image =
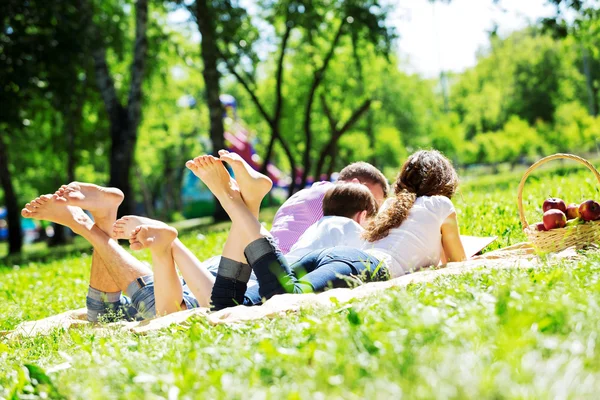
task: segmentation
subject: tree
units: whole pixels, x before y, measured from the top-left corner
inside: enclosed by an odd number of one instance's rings
[[[89,33],[94,42],[94,48],[92,52],[97,86],[104,103],[110,126],[111,149],[109,159],[110,167],[110,178],[109,185],[117,187],[123,191],[125,199],[118,211],[120,215],[133,213],[135,200],[131,182],[131,174],[134,161],[134,155],[137,138],[137,132],[141,117],[142,99],[142,85],[146,68],[146,57],[148,49],[147,31],[148,25],[148,0],[135,0],[135,36],[133,50],[133,55],[130,65],[130,85],[127,99],[124,103],[120,100],[108,62],[106,44],[103,40],[102,30],[93,17],[94,4],[87,3],[89,29]]]
[[[76,80],[76,75],[70,73],[80,60],[78,56],[86,43],[78,37],[84,26],[77,9],[68,1],[59,0],[50,3],[33,0],[28,2],[16,1],[5,1],[0,6],[0,15],[2,15],[2,28],[0,32],[0,80],[2,84],[0,92],[0,154],[0,170],[4,196],[8,211],[10,252],[18,252],[22,246],[19,215],[19,197],[15,190],[14,177],[11,171],[19,161],[29,156],[37,150],[42,150],[39,144],[45,139],[40,132],[29,142],[27,138],[30,110],[41,106],[47,111],[52,99],[65,99],[64,94],[74,89],[68,84]],[[25,171],[19,169],[20,175],[25,175]]]

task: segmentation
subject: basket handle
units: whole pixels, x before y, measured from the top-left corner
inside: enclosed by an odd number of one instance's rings
[[[518,206],[520,219],[524,229],[528,227],[529,225],[526,219],[522,199],[522,194],[525,182],[533,170],[550,161],[557,159],[569,159],[580,163],[584,165],[593,173],[600,184],[600,174],[590,162],[578,156],[570,154],[559,153],[542,158],[529,167],[525,172],[518,186]]]

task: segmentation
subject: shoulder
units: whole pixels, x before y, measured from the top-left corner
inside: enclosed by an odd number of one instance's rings
[[[451,214],[455,212],[455,208],[454,205],[450,199],[444,196],[423,196],[418,199],[421,201],[423,206],[439,216],[440,219],[445,219]]]

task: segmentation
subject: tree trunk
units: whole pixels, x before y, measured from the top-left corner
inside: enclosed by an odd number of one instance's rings
[[[217,67],[219,55],[217,44],[217,39],[214,14],[209,0],[196,0],[196,19],[201,36],[201,54],[203,61],[204,67],[202,71],[205,85],[205,93],[210,115],[210,136],[213,147],[212,151],[215,156],[220,149],[225,147],[224,140],[223,111],[219,97],[220,93],[220,74]],[[220,221],[227,220],[228,216],[215,197],[215,208],[214,217],[215,221]]]
[[[63,108],[62,116],[65,122],[63,125],[65,136],[65,146],[67,157],[66,174],[67,182],[71,182],[75,181],[76,156],[75,155],[75,140],[77,128],[80,124],[82,117],[82,108],[83,104],[77,96],[73,96],[67,106]],[[48,240],[48,245],[52,247],[67,244],[70,238],[67,233],[67,228],[62,225],[57,224],[53,224],[54,232],[54,236]]]
[[[0,181],[4,194],[4,198],[6,206],[8,230],[9,254],[15,254],[21,252],[23,240],[20,222],[20,212],[18,203],[12,180],[11,173],[9,167],[7,146],[4,141],[4,132],[0,132]]]
[[[323,61],[323,63],[319,69],[314,72],[313,79],[309,92],[305,109],[304,118],[305,148],[303,158],[303,166],[304,170],[300,186],[303,188],[306,186],[308,175],[310,173],[311,165],[311,160],[310,153],[312,146],[312,129],[311,125],[312,121],[312,109],[316,93],[325,76],[325,73],[332,58],[342,35],[345,24],[345,19],[343,19],[340,24],[332,42],[329,50]]]
[[[109,186],[121,189],[124,195],[124,201],[120,206],[118,212],[118,216],[135,214],[135,201],[133,189],[131,182],[131,172],[134,161],[135,146],[137,138],[137,127],[130,127],[127,115],[127,110],[119,106],[121,112],[119,118],[111,123],[111,135],[112,141],[110,157],[110,175]]]
[[[337,159],[338,152],[338,148],[337,143],[332,150],[332,152],[330,155],[330,163],[327,172],[327,179],[330,180],[332,175],[335,170],[335,167]]]
[[[131,171],[134,161],[134,154],[137,137],[137,130],[141,118],[142,86],[145,70],[145,61],[148,47],[147,38],[148,8],[148,0],[137,0],[135,4],[135,16],[136,20],[134,53],[130,69],[131,81],[127,104],[125,108],[119,101],[111,74],[106,59],[106,50],[103,45],[98,46],[92,53],[94,61],[97,85],[103,100],[110,122],[110,132],[112,140],[110,158],[110,180],[109,185],[117,187],[123,191],[125,198],[119,209],[118,216],[134,213],[134,204],[135,204],[132,187],[130,180]],[[100,39],[98,30],[90,18],[90,26],[94,35]]]

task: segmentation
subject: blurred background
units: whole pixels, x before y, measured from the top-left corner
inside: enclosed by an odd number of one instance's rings
[[[20,208],[33,197],[55,191],[60,185],[75,180],[119,187],[126,195],[120,214],[136,213],[170,221],[212,216],[216,221],[226,218],[205,187],[182,166],[191,157],[225,148],[235,151],[276,182],[267,204],[275,205],[315,180],[335,179],[335,172],[357,159],[371,162],[392,179],[407,155],[419,148],[437,148],[453,160],[466,179],[525,167],[540,156],[558,152],[573,152],[597,160],[600,146],[600,83],[600,0],[465,0],[443,1],[411,0],[134,0],[1,0],[0,13],[0,241],[6,241],[4,253],[21,253],[24,244],[45,240],[51,245],[65,244],[70,237],[63,229],[20,218]]]

